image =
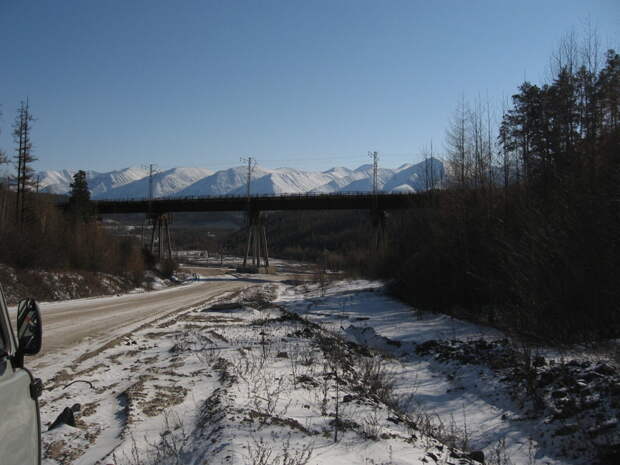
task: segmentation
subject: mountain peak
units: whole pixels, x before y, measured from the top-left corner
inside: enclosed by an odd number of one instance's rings
[[[306,171],[293,168],[267,169],[256,165],[252,173],[251,193],[255,195],[316,192],[317,193],[368,191],[372,190],[372,164],[365,164],[353,169],[342,167],[335,167],[322,172]],[[215,172],[206,168],[194,167],[176,167],[156,173],[153,178],[153,193],[155,197],[215,196],[224,195],[242,195],[246,193],[247,173],[247,166],[237,166]],[[87,178],[93,199],[147,198],[148,194],[148,169],[141,167],[134,166],[103,173],[88,171]],[[443,164],[437,158],[414,164],[406,163],[395,169],[380,168],[378,174],[379,185],[382,191],[412,192],[424,190],[427,185],[428,168],[432,169],[433,179],[438,180],[444,175]],[[74,170],[53,170],[39,172],[41,191],[59,194],[68,194],[70,184],[73,180]]]

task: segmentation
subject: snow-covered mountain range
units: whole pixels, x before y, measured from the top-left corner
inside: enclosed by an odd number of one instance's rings
[[[321,172],[306,171],[290,168],[267,169],[259,166],[255,167],[252,174],[251,194],[322,193],[372,191],[372,165],[363,165],[355,169],[340,167]],[[173,197],[234,195],[244,195],[246,191],[247,167],[241,166],[215,172],[206,168],[179,167],[157,173],[153,177],[153,194],[155,198]],[[93,199],[115,199],[144,198],[148,197],[149,183],[148,170],[140,167],[130,167],[119,171],[103,172],[87,171],[87,178]],[[417,192],[429,188],[432,180],[437,186],[444,175],[444,165],[436,158],[415,164],[405,164],[395,169],[379,168],[378,181],[380,190],[387,192]],[[43,171],[39,173],[39,183],[41,191],[57,194],[67,194],[76,171],[62,170],[60,171]]]

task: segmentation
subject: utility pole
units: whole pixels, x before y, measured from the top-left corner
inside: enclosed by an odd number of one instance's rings
[[[147,196],[148,204],[148,211],[145,218],[142,228],[142,244],[145,248],[145,228],[152,227],[151,241],[151,245],[150,249],[153,250],[153,245],[155,237],[156,221],[152,214],[153,186],[153,175],[157,173],[157,165],[152,163],[146,165],[142,165],[143,169],[147,169],[149,173],[148,188]]]
[[[433,153],[433,142],[431,138],[430,145],[430,179],[430,186],[431,190],[434,189],[435,185],[434,174]]]
[[[247,162],[248,167],[247,168],[247,190],[246,195],[247,193],[248,203],[250,200],[250,189],[252,172],[254,168],[256,165],[256,159],[250,156],[251,157],[245,158],[240,158],[240,161],[245,162]]]
[[[153,175],[157,173],[157,165],[151,163],[151,164],[148,165],[149,171],[149,183],[148,187],[149,189],[148,193],[149,207],[149,211],[150,209],[150,205],[153,199]]]
[[[371,219],[374,231],[374,246],[378,251],[381,247],[381,245],[384,241],[385,231],[385,215],[383,211],[379,210],[378,197],[379,186],[378,185],[378,168],[379,156],[377,151],[370,152],[369,150],[368,155],[373,161],[373,181],[372,190],[373,198],[372,202]]]
[[[252,173],[256,165],[256,159],[252,157],[248,157],[239,159],[243,162],[247,162],[247,202],[248,206],[247,215],[248,237],[247,244],[242,267],[239,269],[247,273],[248,269],[248,260],[251,255],[253,272],[260,272],[261,268],[261,257],[263,258],[264,264],[264,271],[268,273],[269,267],[269,259],[266,232],[264,224],[260,212],[257,208],[252,206],[251,197],[251,185]]]
[[[378,189],[378,159],[379,159],[377,151],[372,152],[368,152],[369,157],[373,160],[373,194],[377,195]]]
[[[158,173],[158,168],[156,164],[151,163],[147,165],[142,165],[143,169],[148,169],[149,175],[148,173],[149,178],[148,183],[148,210],[149,216],[152,212],[153,188],[153,176]]]

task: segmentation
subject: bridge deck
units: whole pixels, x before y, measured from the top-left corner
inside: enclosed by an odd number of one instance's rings
[[[300,194],[251,196],[248,206],[248,198],[239,196],[178,198],[156,199],[151,200],[145,199],[109,200],[92,201],[99,214],[133,213],[204,212],[239,211],[245,211],[249,208],[256,211],[303,210],[367,210],[375,208],[383,210],[418,208],[424,205],[430,196],[426,193],[406,194],[380,193],[376,195],[369,193],[355,193],[351,194]]]

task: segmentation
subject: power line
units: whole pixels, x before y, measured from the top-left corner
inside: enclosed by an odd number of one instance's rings
[[[260,163],[300,163],[316,161],[352,160],[363,162],[364,160],[363,155],[356,156],[330,157],[316,157],[300,155],[298,160],[293,158],[279,159],[268,159],[262,158]],[[396,153],[382,152],[382,158],[395,158],[399,157],[406,158],[410,158],[420,154],[419,153],[409,152]],[[230,163],[226,162],[220,162],[216,163],[210,163],[209,166],[230,166]],[[244,158],[243,161],[246,162],[248,158]]]
[[[284,159],[267,159],[261,158],[261,166],[278,163],[287,163],[290,168],[293,165],[306,165],[310,162],[321,161],[331,161],[344,160],[356,162],[364,165],[365,159],[363,155],[356,156],[330,157],[317,157],[300,155],[298,159],[295,157]],[[381,158],[386,159],[401,158],[405,161],[410,160],[416,156],[420,156],[420,152],[381,152]],[[187,167],[204,167],[208,168],[233,167],[230,162],[216,162],[203,165],[192,164]],[[245,164],[249,160],[246,156],[240,159]],[[256,165],[256,158],[250,157],[253,161],[255,167]],[[146,165],[145,168],[148,169],[150,165]],[[155,175],[161,171],[158,169]],[[174,165],[173,167],[177,167],[180,165]]]

